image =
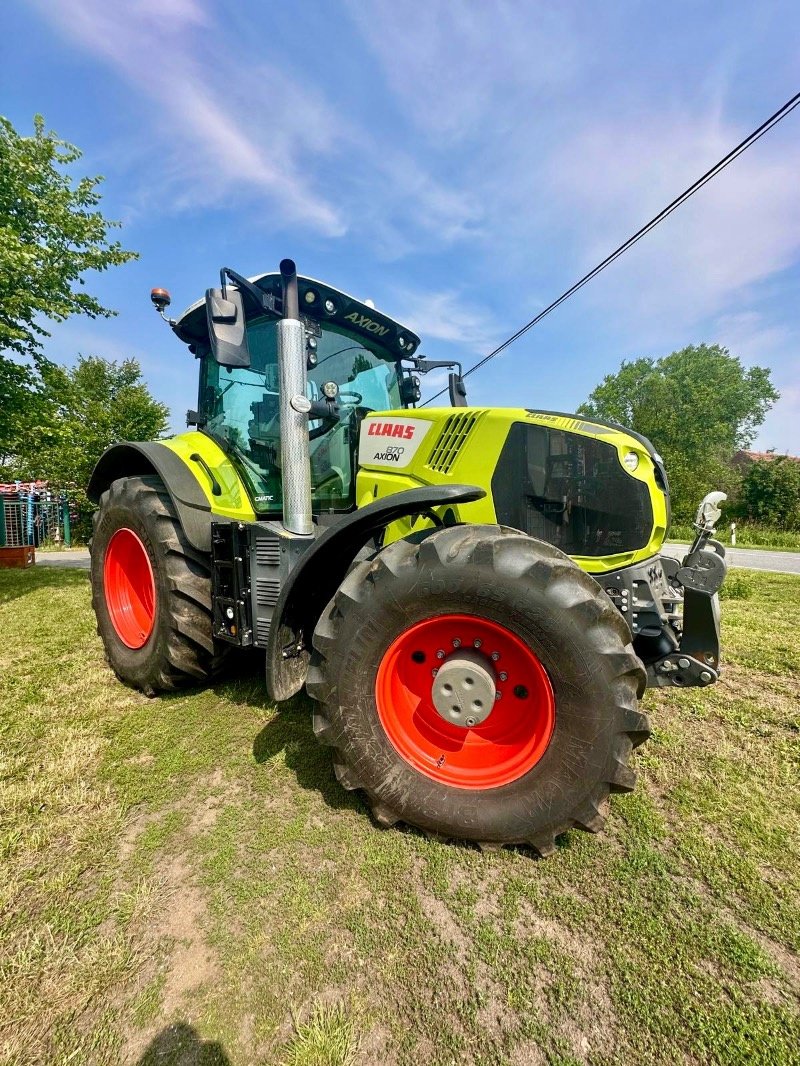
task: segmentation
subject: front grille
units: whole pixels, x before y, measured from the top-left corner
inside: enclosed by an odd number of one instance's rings
[[[440,473],[449,473],[474,427],[477,420],[477,415],[469,413],[451,415],[447,419],[433,448],[427,464],[428,468]]]
[[[256,624],[256,642],[260,647],[265,647],[268,641],[270,626],[270,619],[262,618],[258,618]]]
[[[492,479],[492,494],[498,522],[526,532],[531,536],[554,545],[570,556],[601,557],[640,550],[646,546],[652,534],[654,518],[650,494],[646,483],[632,477],[620,462],[616,447],[582,434],[515,422],[503,448]]]

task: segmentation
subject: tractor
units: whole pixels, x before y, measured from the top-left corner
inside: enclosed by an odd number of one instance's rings
[[[313,731],[332,750],[334,774],[344,788],[362,790],[380,827],[403,823],[438,837],[471,841],[482,847],[526,845],[545,857],[566,829],[601,830],[610,793],[634,789],[630,754],[651,732],[639,702],[646,687],[708,686],[719,678],[719,589],[726,572],[725,552],[713,536],[723,493],[711,492],[698,508],[695,540],[681,562],[660,553],[670,522],[669,484],[662,460],[646,438],[620,425],[549,410],[469,407],[460,364],[424,358],[413,330],[328,284],[297,275],[293,261],[284,259],[278,271],[250,279],[223,267],[219,284],[176,319],[166,318],[167,290],[152,290],[154,306],[199,362],[198,408],[187,413],[187,432],[156,442],[120,442],[105,451],[87,488],[97,506],[91,550],[92,600],[108,662],[120,679],[150,695],[212,680],[235,648],[260,651],[270,699],[285,702],[304,688],[313,701]],[[420,373],[447,370],[450,406],[420,406]]]

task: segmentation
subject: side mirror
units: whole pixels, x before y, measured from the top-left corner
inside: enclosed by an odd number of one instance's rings
[[[451,406],[456,407],[463,407],[467,406],[467,396],[465,384],[461,375],[453,372],[448,375],[448,389]]]
[[[220,365],[233,368],[248,368],[251,362],[245,325],[245,317],[242,293],[237,288],[228,287],[225,297],[221,289],[208,289],[206,295],[206,305],[209,339],[212,353],[215,360]]]

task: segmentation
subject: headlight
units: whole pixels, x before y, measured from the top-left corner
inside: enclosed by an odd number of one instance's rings
[[[639,455],[634,451],[628,451],[623,457],[623,464],[629,472],[633,472],[638,468],[639,462]]]
[[[330,400],[334,400],[338,394],[339,390],[338,384],[334,381],[327,381],[322,386],[322,391],[325,397]]]

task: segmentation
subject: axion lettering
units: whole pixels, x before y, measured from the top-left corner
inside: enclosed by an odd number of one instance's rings
[[[374,421],[368,422],[368,435],[372,435],[398,437],[409,440],[413,439],[415,426],[411,425],[404,425],[397,423]]]
[[[345,320],[350,322],[362,329],[382,337],[389,332],[389,328],[357,312],[353,312],[345,316]]]

